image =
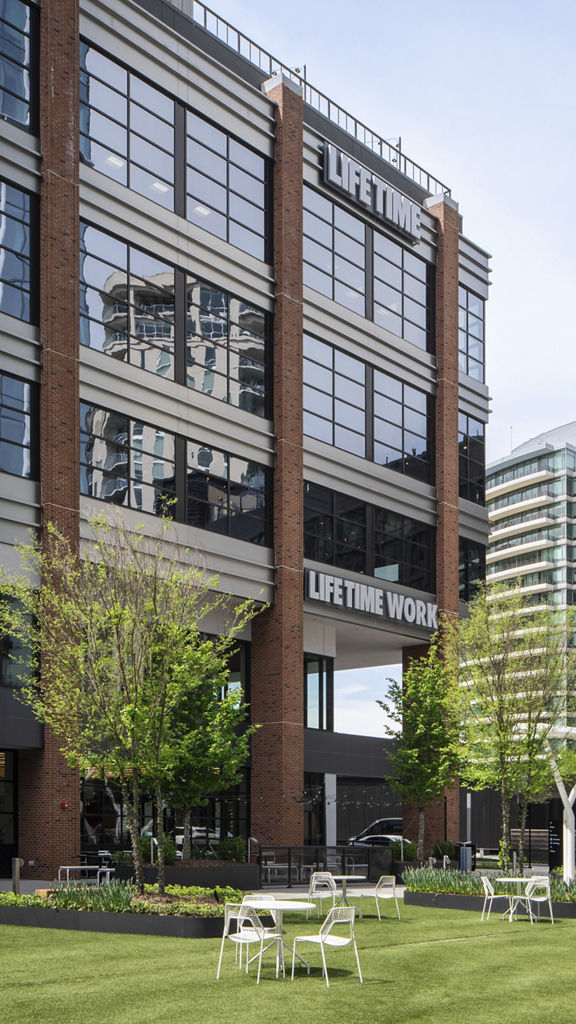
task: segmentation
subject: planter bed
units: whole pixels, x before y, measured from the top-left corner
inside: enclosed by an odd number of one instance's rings
[[[150,914],[120,913],[97,911],[60,910],[30,907],[0,906],[0,925],[11,925],[115,933],[191,938],[213,938],[222,936],[224,917],[207,918]]]
[[[404,904],[417,906],[476,911],[481,912],[485,897],[478,895],[439,893],[405,890]],[[552,902],[554,918],[576,918],[576,902]]]
[[[253,891],[261,888],[260,875],[260,869],[258,865],[230,861],[214,865],[166,865],[165,870],[166,885],[201,886],[211,888],[219,886],[227,886],[248,891]],[[128,881],[133,878],[133,868],[129,865],[121,865],[116,867],[114,877],[120,880]],[[154,884],[157,880],[157,866],[144,866],[144,881],[148,884]]]

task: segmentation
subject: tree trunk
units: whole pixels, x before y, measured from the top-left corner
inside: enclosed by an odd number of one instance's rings
[[[511,852],[510,845],[510,798],[503,786],[501,792],[502,826],[502,834],[500,842],[499,861],[499,865],[504,871],[508,871],[510,867]]]
[[[525,860],[524,856],[525,844],[525,838],[528,804],[525,798],[521,795],[519,799],[519,839],[518,862],[518,870],[520,875],[523,875],[524,871],[524,864]]]
[[[122,782],[121,787],[124,804],[128,812],[129,825],[131,840],[135,879],[136,884],[139,894],[144,894],[144,887],[142,857],[140,838],[139,799],[139,788],[137,776],[134,774],[132,780],[132,794],[130,797],[128,787],[126,783]]]
[[[186,807],[183,817],[183,841],[182,854],[183,860],[187,860],[191,859],[191,807]]]
[[[418,808],[418,831],[417,854],[417,860],[424,861],[424,841],[425,817],[424,808]]]
[[[161,787],[157,785],[155,791],[156,807],[157,829],[157,847],[158,889],[159,895],[164,895],[165,891],[165,863],[164,840],[163,801],[163,795]]]

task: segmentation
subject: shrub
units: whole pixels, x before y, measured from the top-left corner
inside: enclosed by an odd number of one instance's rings
[[[224,860],[239,861],[246,861],[246,843],[244,839],[240,837],[222,839],[218,845],[216,851],[219,858]]]
[[[131,883],[113,879],[109,883],[98,885],[88,885],[82,882],[73,882],[64,884],[55,889],[49,898],[50,904],[59,910],[72,909],[76,910],[109,911],[121,913],[131,910],[131,902],[135,889]]]
[[[448,840],[437,839],[434,845],[433,854],[434,857],[440,860],[445,856],[448,856],[450,860],[455,860],[456,848],[454,843]]]
[[[165,864],[174,864],[176,861],[176,846],[174,840],[169,836],[164,835],[164,856]],[[144,863],[151,863],[151,850],[152,838],[148,836],[142,836],[140,841],[141,843],[142,858]],[[157,849],[155,849],[154,856],[154,861],[157,861]]]
[[[416,844],[409,840],[404,840],[403,843],[395,840],[392,844],[393,859],[397,861],[402,861],[404,862],[416,860],[417,849]]]

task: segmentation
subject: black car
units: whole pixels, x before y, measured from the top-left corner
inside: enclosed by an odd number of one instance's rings
[[[394,839],[394,837],[400,838],[402,834],[403,819],[400,817],[378,819],[372,823],[355,836],[349,838],[350,843],[365,841],[369,843],[371,837],[389,838]],[[385,845],[380,843],[379,845]]]

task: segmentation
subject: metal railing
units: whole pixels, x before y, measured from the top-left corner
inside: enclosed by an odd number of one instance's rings
[[[383,873],[389,873],[392,860],[392,849],[388,847],[346,845],[348,846],[260,846],[258,861],[260,867],[261,885],[289,887],[308,884],[311,873],[317,871],[329,871],[335,874],[356,874],[364,876],[368,882],[375,882]]]
[[[282,74],[299,84],[303,91],[304,102],[324,116],[372,152],[389,163],[431,195],[443,193],[450,195],[450,188],[401,151],[401,146],[384,139],[308,82],[304,71],[286,66],[198,0],[167,0],[172,6],[260,70],[267,77]]]

